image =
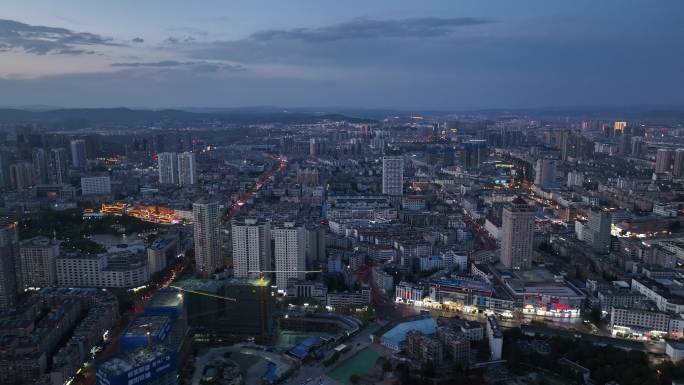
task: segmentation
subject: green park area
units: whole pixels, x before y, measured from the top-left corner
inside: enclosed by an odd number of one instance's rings
[[[55,237],[62,241],[62,248],[66,251],[76,251],[88,253],[98,253],[106,251],[102,246],[89,239],[92,234],[108,234],[115,235],[144,233],[155,229],[156,225],[128,216],[108,216],[91,219],[83,219],[81,210],[68,210],[59,212],[45,212],[28,216],[19,223],[19,235],[22,240],[38,236]]]
[[[375,366],[378,355],[376,352],[369,348],[365,348],[338,366],[327,374],[330,377],[342,383],[347,384],[352,383],[352,377],[362,375],[368,372]]]

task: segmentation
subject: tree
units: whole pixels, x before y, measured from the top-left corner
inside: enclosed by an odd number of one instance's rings
[[[350,382],[353,384],[358,384],[360,381],[360,376],[356,374],[353,374],[350,378]]]

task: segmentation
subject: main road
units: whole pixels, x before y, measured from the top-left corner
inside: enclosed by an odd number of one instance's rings
[[[229,210],[223,219],[227,224],[253,196],[267,184],[272,180],[275,174],[284,172],[287,167],[287,160],[271,154],[264,153],[265,156],[275,161],[272,167],[260,176],[256,184],[251,188],[239,199],[231,205]],[[143,303],[147,301],[160,288],[168,287],[176,277],[182,274],[188,265],[187,263],[179,263],[173,267],[171,273],[167,279],[156,287],[147,292],[144,297],[134,300],[135,308],[141,308]],[[79,369],[79,375],[73,379],[72,384],[77,385],[91,385],[95,383],[95,360],[92,360]],[[97,355],[96,360],[102,360],[116,353],[117,345],[115,342],[119,333],[125,328],[121,328],[114,329],[118,331],[112,337],[112,343],[103,351]],[[121,318],[127,318],[133,315],[130,311],[123,314]]]
[[[234,202],[232,204],[224,217],[224,222],[228,223],[252,197],[268,183],[272,180],[275,174],[285,172],[287,165],[287,160],[281,157],[269,154],[264,154],[265,156],[270,158],[275,161],[274,165],[266,172],[260,176],[256,184],[242,195]]]

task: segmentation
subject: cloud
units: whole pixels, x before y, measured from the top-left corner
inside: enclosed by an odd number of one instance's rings
[[[137,37],[130,40],[134,43],[143,43],[144,41],[144,39],[139,37]]]
[[[183,62],[172,60],[164,60],[166,61],[150,62],[118,62],[110,64],[113,67],[176,67],[188,65],[192,64],[192,62]]]
[[[177,27],[169,28],[166,30],[173,34],[183,34],[189,36],[196,36],[202,38],[206,38],[210,35],[207,31],[193,27],[185,26],[183,27]]]
[[[472,30],[476,26],[495,23],[495,20],[472,17],[454,17],[448,18],[424,17],[386,20],[376,20],[364,18],[357,18],[341,23],[315,28],[298,28],[283,30],[260,30],[242,39],[218,41],[195,41],[185,44],[178,39],[174,40],[171,48],[182,51],[186,57],[192,57],[198,60],[220,60],[254,64],[269,64],[302,65],[312,67],[328,66],[335,67],[361,67],[396,66],[411,67],[415,62],[415,67],[424,67],[427,58],[445,50],[454,50],[463,41],[469,39],[482,39],[480,29]]]
[[[206,72],[216,72],[220,71],[237,72],[247,70],[243,65],[222,62],[202,61],[188,61],[166,60],[161,61],[151,62],[116,62],[109,65],[113,67],[130,68],[181,68],[192,69],[193,71]]]
[[[163,43],[169,45],[174,45],[189,44],[195,42],[197,39],[191,36],[180,37],[176,37],[172,36],[165,39]]]
[[[11,20],[0,19],[0,50],[7,51],[14,50],[18,50],[39,55],[51,54],[68,55],[83,55],[95,53],[93,49],[84,49],[83,46],[93,47],[94,46],[117,46],[122,44],[117,43],[112,39],[95,34],[84,32],[76,32],[63,28],[31,25]]]
[[[492,20],[472,17],[450,18],[441,18],[428,17],[424,18],[413,18],[393,20],[375,20],[363,18],[355,19],[347,22],[319,28],[299,28],[287,30],[267,30],[259,31],[251,35],[250,39],[258,41],[289,40],[298,40],[308,42],[326,42],[353,39],[406,38],[418,38],[439,37],[449,35],[457,28],[492,23]]]

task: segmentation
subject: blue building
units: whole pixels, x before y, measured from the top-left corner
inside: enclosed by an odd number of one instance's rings
[[[141,315],[133,319],[119,338],[119,346],[121,352],[127,352],[141,347],[150,346],[157,344],[165,344],[169,342],[168,338],[171,330],[171,321],[169,317],[165,316],[145,315]]]
[[[187,315],[184,296],[181,292],[173,288],[163,288],[158,290],[150,300],[144,305],[144,315],[149,316],[164,316],[169,318],[171,322],[171,331],[168,342],[177,347],[181,345],[184,339],[188,329]]]
[[[381,335],[381,344],[391,350],[396,352],[400,351],[406,340],[406,335],[411,331],[417,331],[425,335],[431,335],[435,333],[437,328],[437,322],[432,317],[424,317],[426,318],[416,319],[399,323]]]
[[[122,353],[98,365],[96,375],[98,385],[178,385],[177,371],[178,367],[177,362],[176,352],[167,346],[163,345],[154,345],[142,347],[137,349]]]

